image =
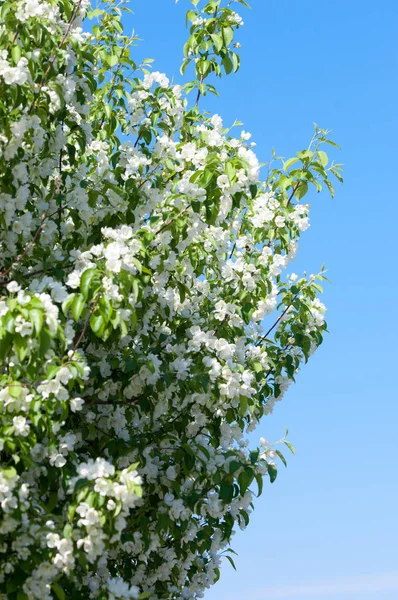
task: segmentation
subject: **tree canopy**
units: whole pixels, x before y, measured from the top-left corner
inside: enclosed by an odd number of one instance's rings
[[[243,22],[234,5],[247,3],[193,0],[186,16],[190,35],[185,45],[181,74],[193,73],[193,81],[182,85],[171,84],[167,76],[134,61],[135,38],[123,32],[124,4],[108,0],[92,8],[88,0],[6,0],[0,4],[0,446],[0,591],[4,599],[196,599],[218,579],[222,555],[232,562],[230,542],[235,527],[247,527],[255,496],[261,493],[264,479],[276,480],[276,460],[286,461],[280,450],[262,438],[257,448],[249,449],[247,435],[281,398],[301,367],[320,344],[326,328],[323,305],[318,298],[324,273],[304,277],[285,273],[297,253],[299,237],[309,226],[309,205],[302,201],[311,186],[333,190],[330,174],[341,180],[340,167],[329,161],[324,145],[336,146],[318,126],[308,147],[286,161],[273,156],[264,175],[247,132],[201,109],[201,96],[216,92],[215,77],[236,72],[240,65],[236,37]]]

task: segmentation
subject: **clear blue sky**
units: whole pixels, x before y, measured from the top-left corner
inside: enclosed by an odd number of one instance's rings
[[[308,145],[313,122],[330,129],[343,151],[333,157],[345,164],[345,185],[337,188],[335,201],[326,194],[312,197],[312,225],[303,238],[294,271],[317,271],[324,261],[333,284],[325,289],[330,335],[300,375],[297,384],[258,429],[258,436],[279,440],[287,425],[297,452],[272,486],[266,484],[247,531],[235,536],[237,574],[226,562],[220,582],[205,596],[206,600],[310,600],[390,600],[398,598],[398,474],[397,293],[397,161],[398,113],[397,109],[398,7],[396,0],[373,2],[369,0],[252,0],[253,10],[241,10],[246,25],[240,32],[242,71],[219,82],[220,99],[205,100],[203,106],[222,115],[227,124],[239,118],[253,135],[260,158],[267,161],[272,147],[286,157]],[[126,24],[134,28],[143,40],[135,55],[155,58],[154,68],[182,81],[178,73],[182,45],[185,40],[184,15],[189,0],[131,0],[135,14],[126,18]]]

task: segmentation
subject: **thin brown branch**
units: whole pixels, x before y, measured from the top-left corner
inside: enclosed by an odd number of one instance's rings
[[[290,303],[289,303],[281,314],[274,323],[264,335],[257,341],[256,345],[258,345],[268,337],[268,336],[274,329],[279,323],[282,319],[287,313],[290,308],[293,304],[295,300],[298,296],[300,292],[296,294],[295,294]]]
[[[42,215],[40,224],[34,235],[33,239],[28,243],[23,252],[19,254],[9,268],[4,271],[0,274],[0,278],[4,278],[11,272],[12,272],[16,265],[20,263],[23,259],[30,251],[34,246],[43,228],[44,228],[45,222],[48,216],[51,201],[54,199],[56,193],[58,193],[60,185],[60,181],[59,176],[54,182],[54,186],[52,194],[49,200],[49,204],[47,210]]]
[[[76,17],[82,3],[82,0],[78,0],[78,1],[72,14],[67,27],[61,41],[58,46],[58,50],[62,48],[70,32],[73,23]],[[36,102],[40,95],[42,89],[47,80],[50,71],[56,60],[57,56],[55,52],[48,66],[40,83],[37,97],[34,100],[32,104],[29,112],[31,113],[36,104]]]
[[[24,279],[32,277],[39,274],[46,273],[59,269],[68,269],[73,267],[75,265],[72,263],[68,263],[70,264],[56,266],[40,269],[38,270],[25,273],[22,275]],[[2,286],[6,286],[10,281],[11,280],[7,280],[5,281],[0,281],[0,287]]]
[[[293,198],[301,183],[301,181],[299,181],[293,188],[290,196],[288,200],[287,206],[289,206],[289,205]]]
[[[63,208],[62,204],[62,200],[61,200],[59,205],[58,212],[58,216],[59,222],[58,226],[59,230],[59,235],[60,241],[62,238],[62,231],[61,227],[62,217]],[[61,148],[59,156],[59,170],[61,176],[62,174],[62,168],[63,152]]]
[[[174,222],[175,219],[180,217],[187,211],[189,207],[187,205],[184,210],[175,217],[166,222],[160,229],[155,232],[155,235],[158,235]]]
[[[229,259],[231,259],[235,250],[237,243],[238,238],[242,232],[244,224],[244,221],[247,210],[247,208],[245,208],[243,212],[241,225],[240,226],[235,238],[235,240],[230,253],[229,255]]]
[[[198,89],[195,105],[197,108],[198,106],[201,95],[200,86]],[[203,75],[202,75],[199,80],[199,86],[202,84],[204,78]]]
[[[232,247],[229,257],[229,259],[231,259],[236,247],[237,242],[237,238],[236,238]]]
[[[81,332],[74,345],[73,352],[77,352],[76,351],[80,344],[87,330],[91,317],[95,310],[97,306],[99,301],[99,296],[95,301],[92,308],[89,313],[86,319]]]
[[[15,32],[14,36],[11,42],[11,46],[13,46],[15,43],[18,37],[19,33],[19,28],[17,28]]]
[[[229,317],[229,316],[227,313],[224,318],[218,326],[217,326],[213,332],[213,335],[216,336],[220,327],[226,323]]]
[[[292,189],[291,195],[290,196],[288,200],[287,206],[289,206],[289,205],[298,189],[303,182],[300,179]],[[311,158],[307,166],[304,170],[304,173],[308,172],[312,162],[312,158]],[[311,141],[308,149],[310,149],[312,145],[314,138],[314,136]],[[318,147],[320,146],[316,146],[315,151]]]

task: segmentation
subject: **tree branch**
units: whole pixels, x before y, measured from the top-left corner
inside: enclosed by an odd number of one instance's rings
[[[82,0],[78,0],[78,1],[72,14],[65,32],[58,46],[58,50],[62,48],[70,32],[73,23],[76,17],[82,3]],[[31,113],[36,104],[36,102],[44,85],[47,80],[50,71],[56,60],[57,56],[55,52],[45,72],[42,80],[40,83],[37,97],[34,100],[29,111]]]
[[[298,296],[300,292],[299,291],[292,299],[290,303],[289,303],[281,314],[269,330],[257,341],[256,346],[257,346],[267,338],[268,336],[279,323],[286,314],[290,308],[293,304],[293,303]]]
[[[99,297],[95,300],[94,304],[87,317],[82,330],[74,345],[73,352],[74,353],[75,353],[81,342],[85,334],[91,317],[97,306],[99,301]]]
[[[3,278],[9,274],[15,267],[29,252],[34,246],[45,224],[46,219],[47,219],[51,201],[54,199],[56,193],[58,193],[60,186],[60,179],[61,178],[57,177],[54,182],[54,188],[51,196],[49,200],[49,205],[47,209],[43,214],[41,218],[41,222],[39,226],[34,235],[33,239],[28,244],[23,252],[17,256],[14,262],[10,266],[7,270],[0,273],[0,278]]]

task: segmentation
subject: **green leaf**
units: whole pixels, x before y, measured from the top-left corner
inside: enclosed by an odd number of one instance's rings
[[[197,71],[201,76],[202,74],[202,78],[206,77],[209,72],[211,66],[211,62],[208,60],[204,59],[197,62],[196,67]]]
[[[240,514],[243,517],[246,527],[249,523],[249,516],[247,512],[241,509]]]
[[[197,14],[192,10],[188,10],[186,14],[186,26],[188,26],[188,21],[194,22],[197,17]]]
[[[49,499],[46,505],[45,506],[46,511],[50,514],[58,503],[58,493],[56,492],[51,492],[49,496]]]
[[[128,329],[127,325],[125,321],[121,321],[119,327],[120,325],[121,337],[123,337],[127,335],[129,330]]]
[[[300,182],[298,187],[294,194],[297,200],[299,200],[305,196],[308,191],[308,184],[305,182]]]
[[[18,589],[16,584],[14,582],[8,581],[6,585],[6,590],[8,595],[9,594],[16,591]]]
[[[267,465],[267,470],[270,478],[270,482],[273,483],[275,480],[277,476],[277,468],[274,466],[276,465],[268,464]]]
[[[98,304],[98,309],[100,313],[103,317],[105,322],[108,323],[111,317],[113,308],[109,300],[106,296],[102,296],[99,301]]]
[[[95,18],[102,15],[104,12],[104,11],[100,9],[96,9],[89,12],[88,17],[90,19]]]
[[[137,322],[137,312],[134,310],[133,309],[130,317],[130,321],[132,330],[134,330],[136,326]]]
[[[211,38],[213,42],[216,53],[219,53],[222,48],[223,48],[224,44],[223,37],[221,33],[216,33],[211,35]]]
[[[278,184],[280,188],[280,189],[285,190],[291,185],[291,178],[285,175],[282,175],[279,180]]]
[[[224,68],[227,75],[231,73],[233,69],[233,64],[229,56],[227,55],[223,58],[222,63]]]
[[[325,167],[328,163],[328,155],[323,151],[317,151],[319,162]]]
[[[234,562],[231,556],[227,555],[225,555],[225,558],[227,558],[235,571],[237,570]]]
[[[24,360],[27,355],[29,349],[28,346],[28,341],[27,337],[23,337],[19,335],[14,338],[14,347],[16,348],[18,357],[21,362]]]
[[[283,442],[289,449],[293,455],[295,454],[295,450],[293,445],[288,441],[287,440],[283,440]]]
[[[66,600],[66,597],[64,592],[61,586],[57,583],[53,583],[52,586],[51,585],[53,591],[59,600]]]
[[[332,198],[334,198],[335,193],[334,192],[334,188],[331,182],[327,179],[325,179],[325,182],[326,186],[327,186]]]
[[[242,496],[244,495],[247,489],[251,483],[254,477],[254,473],[249,467],[245,467],[245,469],[240,473],[238,477],[238,481],[240,488],[240,492]]]
[[[183,76],[186,70],[186,69],[191,61],[189,60],[191,59],[184,59],[184,60],[180,68],[180,72]]]
[[[231,184],[233,181],[235,176],[236,170],[235,172],[235,168],[231,162],[226,162],[225,166],[225,170],[227,175],[230,182]]]
[[[297,152],[297,155],[300,159],[305,160],[311,159],[314,153],[312,151],[308,150],[303,150],[305,151]]]
[[[14,333],[15,327],[15,319],[14,315],[10,312],[8,312],[5,316],[3,320],[3,324],[5,329],[8,333]]]
[[[287,171],[290,167],[291,166],[297,162],[298,162],[299,159],[295,157],[293,157],[284,162],[284,170]]]
[[[106,55],[105,60],[108,65],[112,67],[112,66],[116,65],[119,59],[117,55]]]
[[[233,67],[233,71],[236,72],[238,71],[240,64],[240,60],[239,55],[233,52],[231,52],[230,55],[232,57]]]
[[[13,339],[11,334],[7,333],[2,337],[0,339],[0,361],[3,360],[7,353],[11,345],[12,339]]]
[[[255,477],[258,487],[258,495],[259,497],[262,493],[263,489],[263,479],[262,475],[258,474],[256,474]]]
[[[105,115],[109,121],[110,118],[111,120],[112,114],[112,108],[110,104],[105,104],[104,109]]]
[[[90,326],[93,332],[97,335],[98,335],[100,331],[105,325],[105,323],[102,315],[97,313],[93,313],[90,318]]]
[[[233,460],[229,464],[229,473],[232,474],[236,472],[241,466],[242,465],[238,462]]]
[[[45,355],[50,348],[51,346],[51,337],[48,332],[44,329],[40,332],[39,341],[39,348],[41,355]]]
[[[224,45],[227,46],[232,42],[234,36],[232,27],[227,26],[229,27],[223,27],[222,30],[222,34],[224,41]]]
[[[181,304],[185,301],[187,288],[181,283],[179,282],[177,282],[177,286],[179,291],[180,299]]]
[[[337,144],[331,140],[323,137],[317,138],[324,143],[326,143],[338,149],[341,149],[341,147]]]
[[[96,268],[92,268],[85,271],[84,272],[81,278],[80,286],[80,290],[82,295],[86,300],[89,296],[89,292],[91,284],[95,278],[99,277],[99,273]]]
[[[63,301],[62,306],[62,310],[65,315],[70,307],[74,301],[76,294],[77,293],[72,293]]]
[[[110,321],[114,329],[116,329],[118,326],[120,322],[120,313],[114,310],[111,316]]]
[[[85,300],[82,294],[77,294],[73,301],[71,309],[72,315],[76,323],[79,319],[85,306]]]
[[[232,484],[224,483],[223,482],[220,486],[219,495],[220,499],[221,499],[226,502],[228,502],[232,501],[234,492],[234,488]]]
[[[334,168],[330,168],[330,170],[338,180],[341,183],[343,183],[343,178],[341,174],[338,170]]]
[[[21,394],[22,390],[22,386],[20,382],[15,381],[8,384],[8,392],[10,396],[16,399],[17,397],[18,399]]]
[[[240,396],[239,410],[239,414],[240,416],[244,416],[247,411],[248,403],[248,399],[244,396]]]
[[[16,469],[13,467],[5,467],[0,470],[3,475],[6,479],[10,479],[16,477],[17,473]]]
[[[279,450],[275,450],[275,453],[278,455],[282,462],[285,466],[286,467],[287,467],[287,463],[285,458],[282,453]]]
[[[249,187],[252,199],[254,199],[256,197],[258,190],[257,185],[255,184],[251,184]]]
[[[29,312],[29,316],[30,320],[33,325],[34,329],[35,332],[36,330],[36,334],[39,334],[42,328],[43,324],[43,311],[38,309],[31,309]]]
[[[210,454],[208,450],[200,445],[197,445],[197,449],[202,452],[205,456],[207,460],[210,460]]]
[[[21,50],[20,46],[16,43],[15,44],[12,48],[11,53],[14,64],[17,64],[19,61],[21,57]]]

